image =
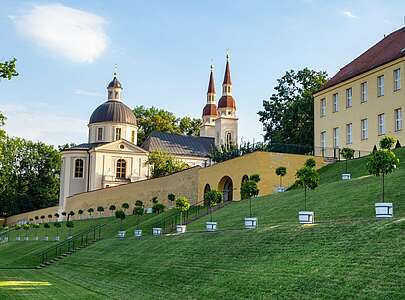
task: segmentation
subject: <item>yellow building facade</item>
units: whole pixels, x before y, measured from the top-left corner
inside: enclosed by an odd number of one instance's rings
[[[124,203],[128,203],[130,207],[127,213],[132,213],[135,202],[140,199],[147,208],[152,206],[152,198],[157,197],[166,207],[170,206],[167,196],[171,193],[185,196],[189,199],[191,204],[202,204],[205,192],[209,189],[216,189],[223,193],[224,201],[239,201],[241,184],[244,177],[256,174],[261,175],[261,180],[258,185],[260,191],[259,195],[267,195],[275,192],[279,184],[279,178],[275,173],[275,169],[280,166],[287,167],[287,173],[283,180],[283,186],[291,186],[295,181],[295,172],[302,167],[307,159],[311,157],[315,159],[318,168],[322,167],[325,163],[322,157],[316,157],[283,153],[255,152],[207,167],[194,167],[168,176],[140,181],[118,186],[77,194],[66,199],[65,212],[75,211],[74,220],[79,218],[77,213],[79,209],[84,211],[83,219],[88,217],[87,209],[91,207],[95,211],[94,215],[97,216],[97,207],[102,206],[105,211],[105,215],[109,215],[108,209],[112,204],[119,208]],[[7,218],[7,224],[11,225],[20,222],[28,221],[36,216],[61,213],[61,207],[57,206],[17,215]]]
[[[388,36],[339,71],[326,85],[323,89],[314,95],[314,143],[316,155],[332,156],[340,149],[346,147],[354,149],[363,154],[369,153],[382,137],[386,135],[393,137],[405,144],[405,133],[403,129],[403,112],[405,108],[405,83],[404,79],[405,61],[405,31],[403,27],[402,29]]]

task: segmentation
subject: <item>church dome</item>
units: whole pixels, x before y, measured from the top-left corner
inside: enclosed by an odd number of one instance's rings
[[[203,110],[203,112],[202,116],[217,116],[217,108],[215,104],[208,104],[210,103],[206,104]]]
[[[92,114],[90,118],[89,124],[104,122],[124,123],[126,124],[137,125],[137,121],[134,114],[130,108],[120,101],[111,101],[111,100],[102,104],[98,107],[95,110]]]
[[[234,98],[230,95],[223,95],[220,99],[218,103],[218,108],[231,108],[236,109],[236,104]]]

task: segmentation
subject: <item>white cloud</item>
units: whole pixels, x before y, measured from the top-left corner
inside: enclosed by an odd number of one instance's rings
[[[73,92],[77,95],[80,95],[94,97],[101,97],[101,94],[96,92],[89,91],[78,89],[77,89]]]
[[[88,121],[58,113],[59,109],[55,107],[40,105],[27,105],[19,104],[17,105],[9,104],[0,105],[0,110],[7,118],[5,129],[8,135],[20,137],[36,141],[42,141],[55,146],[69,142],[81,142],[85,141],[87,131],[86,126]]]
[[[60,4],[48,4],[46,5],[36,5],[29,11],[19,16],[10,16],[16,27],[19,32],[33,40],[40,46],[46,48],[52,52],[64,57],[74,62],[92,62],[104,52],[107,46],[107,36],[104,30],[105,20],[101,17],[85,11],[71,8]]]
[[[343,11],[343,13],[342,11],[343,15],[349,18],[355,19],[360,18],[356,15],[355,15],[350,11]]]

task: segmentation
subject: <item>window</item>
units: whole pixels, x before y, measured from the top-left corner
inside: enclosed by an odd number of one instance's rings
[[[338,93],[334,93],[336,94],[333,94],[332,99],[333,97],[333,112],[338,112],[339,110],[339,104]]]
[[[97,139],[98,141],[102,141],[103,139],[103,128],[97,128]]]
[[[367,102],[368,98],[368,86],[367,82],[363,82],[362,84],[361,82],[361,90],[360,88],[361,93],[360,97],[361,101],[361,103]]]
[[[120,140],[121,138],[121,128],[115,128],[115,140]]]
[[[400,70],[399,68],[393,71],[394,83],[394,91],[396,91],[400,90],[401,86],[400,77]]]
[[[399,131],[402,130],[402,112],[401,108],[399,108],[394,110],[395,127],[395,131]]]
[[[320,133],[320,143],[322,156],[326,155],[325,154],[326,142],[326,131],[324,131]]]
[[[119,159],[117,160],[116,169],[116,178],[123,179],[127,178],[126,177],[126,161],[123,159]]]
[[[119,96],[118,91],[115,91],[114,93],[115,97],[113,98],[118,99],[118,94]]]
[[[384,75],[382,75],[377,77],[377,93],[378,97],[383,96],[384,96]]]
[[[352,144],[353,140],[352,142],[352,123],[348,123],[350,124],[346,124],[346,144]]]
[[[74,177],[77,178],[83,178],[83,176],[84,164],[83,159],[76,159],[75,162],[75,170]]]
[[[365,140],[368,139],[368,119],[362,119],[361,122],[361,140]]]
[[[326,115],[326,99],[324,98],[320,100],[320,116],[323,117]]]
[[[348,88],[347,90],[346,88],[346,108],[352,107],[352,88]]]
[[[335,148],[339,148],[339,128],[337,127],[338,128],[333,128],[333,147]]]
[[[228,146],[228,147],[232,145],[232,136],[230,132],[227,132],[226,135],[226,146]]]
[[[134,143],[135,143],[135,132],[136,131],[132,130],[131,135],[131,142]]]
[[[385,118],[384,114],[379,114],[378,117],[378,134],[381,135],[385,134]]]

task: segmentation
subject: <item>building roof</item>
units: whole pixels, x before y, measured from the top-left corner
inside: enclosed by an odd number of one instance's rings
[[[121,88],[122,90],[122,85],[119,81],[116,76],[116,73],[114,73],[114,77],[112,81],[109,84],[107,88]]]
[[[109,122],[122,123],[134,125],[137,125],[137,121],[134,114],[130,108],[120,101],[113,100],[109,100],[101,105],[95,109],[90,118],[89,123],[90,124],[102,122]]]
[[[190,136],[170,133],[165,133],[156,131],[151,133],[147,139],[144,142],[141,147],[142,148],[150,152],[155,151],[162,151],[173,155],[190,156],[203,157],[207,157],[211,149],[215,146],[215,142],[214,138]]]
[[[208,103],[208,105],[207,103],[203,109],[202,117],[203,116],[217,116],[217,108],[216,104],[212,104]]]
[[[231,79],[230,73],[229,56],[227,56],[227,60],[226,65],[224,77],[223,84],[227,84],[231,85],[232,84]]]
[[[61,151],[87,151],[102,145],[107,144],[109,143],[107,142],[100,142],[98,143],[84,143],[68,148],[67,148]]]
[[[211,68],[210,76],[209,81],[208,89],[207,93],[215,94],[215,87],[213,75],[213,69]]]
[[[344,67],[323,86],[321,90],[328,88],[354,77],[378,67],[404,56],[405,56],[405,27],[391,33],[358,57]]]
[[[223,95],[220,99],[218,103],[218,108],[232,108],[236,109],[236,103],[234,99],[231,95]]]

